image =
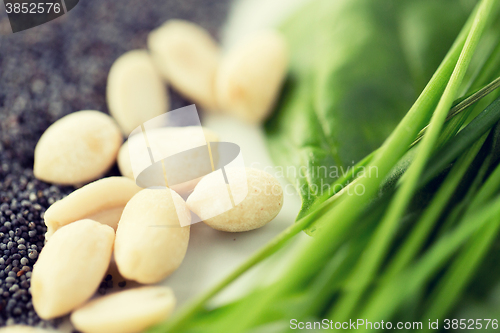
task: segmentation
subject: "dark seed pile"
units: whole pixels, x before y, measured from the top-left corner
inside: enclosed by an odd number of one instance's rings
[[[34,311],[29,291],[32,268],[44,244],[44,236],[46,228],[42,221],[43,213],[50,204],[60,199],[68,192],[68,188],[60,188],[43,183],[35,179],[30,169],[22,169],[14,167],[7,175],[3,174],[3,180],[0,186],[0,242],[0,280],[1,310],[0,325],[10,325],[16,323],[25,323],[31,325],[40,324],[40,320]],[[43,325],[54,325],[58,321],[52,321]]]
[[[106,0],[83,0],[69,13],[47,24],[22,32],[0,37],[0,302],[0,327],[16,323],[43,326],[56,326],[58,321],[41,321],[34,311],[29,293],[31,270],[42,248],[46,228],[43,222],[43,212],[54,202],[71,192],[72,188],[49,185],[35,179],[32,172],[34,147],[40,136],[51,123],[65,115],[78,110],[93,109],[108,112],[105,101],[106,76],[114,60],[128,50],[146,47],[147,34],[166,20],[172,18],[186,19],[200,24],[215,36],[226,15],[229,0],[218,1],[198,0]],[[174,92],[170,91],[172,109],[191,104]],[[0,11],[0,34],[6,31],[9,26],[5,12]],[[112,277],[106,277],[100,285],[99,292],[104,293],[113,284]],[[125,286],[123,281],[118,283],[119,287]]]

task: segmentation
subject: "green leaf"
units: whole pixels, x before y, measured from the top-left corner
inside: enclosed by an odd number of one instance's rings
[[[298,219],[305,215],[312,204],[335,179],[350,171],[353,165],[381,145],[398,123],[415,100],[451,45],[471,10],[471,1],[459,2],[448,0],[401,1],[393,0],[315,0],[284,25],[283,31],[288,41],[292,55],[290,76],[287,82],[275,115],[266,125],[268,144],[276,164],[284,167],[293,166],[296,172],[287,172],[288,177],[302,196],[302,209]]]

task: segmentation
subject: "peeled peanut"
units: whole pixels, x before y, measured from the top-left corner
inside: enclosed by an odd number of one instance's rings
[[[279,94],[280,89],[286,75],[288,59],[286,44],[283,37],[279,33],[272,31],[264,31],[247,40],[243,40],[240,44],[235,46],[222,60],[216,77],[216,91],[217,101],[222,110],[250,123],[259,123],[265,120],[269,115]]]
[[[246,168],[246,173],[248,189],[248,193],[244,200],[231,209],[217,215],[219,208],[224,205],[220,196],[214,196],[215,183],[216,179],[214,172],[204,177],[195,188],[192,194],[188,197],[187,202],[189,209],[199,216],[206,224],[215,229],[223,231],[234,232],[238,232],[247,231],[259,228],[263,226],[275,218],[282,208],[283,202],[283,192],[280,183],[271,175],[261,170]],[[227,170],[229,179],[231,170]],[[232,193],[233,198],[237,193]]]
[[[150,143],[157,143],[156,149],[161,151],[167,155],[171,155],[188,150],[194,146],[199,146],[206,143],[192,140],[198,140],[197,134],[199,130],[199,126],[187,126],[185,127],[167,127],[155,129],[148,132],[148,139]],[[130,157],[129,140],[142,139],[142,132],[139,138],[133,136],[123,144],[119,151],[117,162],[120,171],[123,176],[134,179],[134,174],[131,163]],[[192,190],[200,179],[195,179],[188,183],[171,186],[172,189],[179,193],[184,194]],[[206,128],[202,128],[204,133],[206,142],[218,142],[219,138],[216,133]],[[200,160],[199,156],[190,156],[194,159],[189,164],[191,168],[196,168],[205,162]],[[141,158],[145,159],[143,165],[150,164],[149,155],[139,154],[133,158]],[[214,148],[212,152],[215,165],[217,161],[217,152]]]
[[[185,255],[188,245],[190,229],[189,224],[191,220],[190,213],[181,197],[175,192],[169,189],[144,189],[137,193],[126,205],[117,228],[114,255],[119,272],[125,278],[142,283],[156,283],[169,275],[179,267]]]
[[[146,121],[167,112],[169,107],[169,100],[165,86],[157,70],[154,65],[150,56],[146,50],[134,50],[126,53],[121,56],[115,61],[110,70],[108,77],[106,94],[108,106],[110,113],[116,120],[126,135]]]
[[[66,197],[56,202],[50,206],[44,214],[44,220],[47,227],[46,239],[48,240],[56,230],[63,226],[76,221],[84,219],[90,219],[111,226],[115,231],[123,210],[126,204],[141,188],[137,186],[133,180],[125,177],[109,177],[95,181],[80,188],[74,191]]]
[[[172,290],[168,287],[156,286],[148,286],[119,292],[101,297],[93,300],[83,306],[72,313],[71,317],[71,321],[78,330],[88,333],[128,333],[141,332],[151,326],[159,323],[167,319],[173,311],[176,301]]]
[[[148,39],[148,46],[155,62],[162,74],[171,85],[183,95],[207,109],[212,109],[216,107],[214,91],[214,81],[219,59],[219,47],[207,31],[193,23],[181,20],[170,20],[150,33]]]
[[[41,137],[36,146],[34,160],[34,173],[37,178],[47,182],[61,184],[74,185],[86,183],[96,179],[103,175],[115,162],[118,151],[123,140],[120,130],[111,117],[99,111],[80,111],[68,115],[58,120],[47,129]]]
[[[86,219],[72,223],[61,228],[54,234],[44,247],[33,269],[31,283],[31,291],[34,309],[41,318],[49,319],[65,315],[88,300],[96,291],[104,276],[110,261],[115,235],[112,228],[94,221]]]

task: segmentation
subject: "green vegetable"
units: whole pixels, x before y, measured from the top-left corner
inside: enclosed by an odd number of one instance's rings
[[[434,112],[427,131],[420,144],[414,160],[405,174],[405,179],[390,205],[364,255],[360,260],[353,273],[349,285],[350,290],[337,304],[335,309],[341,314],[333,313],[338,316],[343,320],[348,319],[351,313],[376,272],[379,268],[387,252],[398,227],[399,220],[403,215],[416,191],[418,183],[427,162],[439,138],[440,133],[455,98],[456,98],[463,79],[487,22],[487,18],[493,7],[493,1],[485,1],[479,9],[457,63],[444,92]],[[437,211],[438,207],[429,206],[433,211]],[[433,219],[424,214],[423,219]],[[452,192],[447,192],[446,197],[450,196]]]
[[[426,0],[422,1],[358,0],[326,1],[315,1],[306,10],[302,10],[284,26],[283,30],[288,39],[292,51],[291,72],[275,116],[266,126],[270,151],[276,163],[285,167],[292,166],[303,172],[288,172],[289,180],[295,184],[303,199],[303,206],[298,218],[302,217],[321,193],[321,189],[333,183],[337,177],[349,172],[353,165],[381,145],[405,114],[441,61],[463,24],[471,8],[471,1],[466,2]]]

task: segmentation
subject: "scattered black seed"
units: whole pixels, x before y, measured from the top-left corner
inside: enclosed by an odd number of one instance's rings
[[[118,285],[120,288],[124,288],[126,285],[126,281],[122,281],[118,283]]]
[[[93,109],[107,112],[105,93],[107,74],[114,60],[128,50],[146,47],[148,33],[170,18],[186,19],[199,24],[215,35],[225,16],[229,1],[185,0],[151,0],[146,3],[140,0],[105,1],[87,0],[81,2],[67,15],[32,29],[2,37],[0,41],[0,163],[0,326],[19,324],[48,327],[55,327],[61,320],[42,321],[34,311],[29,291],[32,269],[44,244],[44,235],[46,228],[43,222],[44,211],[52,204],[70,192],[72,188],[49,185],[35,179],[32,172],[34,148],[40,136],[51,123],[69,113],[80,110]],[[191,104],[174,92],[170,91],[171,109]],[[5,11],[0,11],[0,33],[10,26]],[[105,291],[114,284],[110,278],[98,292]],[[108,175],[118,174],[116,166]],[[124,280],[117,284],[122,288],[127,284]]]
[[[103,295],[107,293],[107,289],[109,289],[113,288],[113,282],[112,278],[113,278],[111,274],[108,274],[102,281],[99,286],[98,291],[99,294]]]

